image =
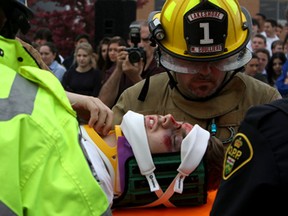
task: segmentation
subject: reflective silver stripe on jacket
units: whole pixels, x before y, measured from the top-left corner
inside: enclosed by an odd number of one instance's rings
[[[19,114],[31,114],[33,110],[35,98],[37,93],[38,87],[38,86],[22,77],[18,74],[16,74],[16,76],[12,85],[9,96],[8,98],[1,98],[0,101],[0,121],[6,121],[11,119]]]
[[[0,201],[0,215],[3,216],[16,216],[16,215],[10,208]]]

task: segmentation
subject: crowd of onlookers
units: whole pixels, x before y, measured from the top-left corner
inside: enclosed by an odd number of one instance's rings
[[[107,37],[103,37],[96,48],[92,46],[91,39],[89,35],[85,33],[77,35],[74,42],[75,46],[75,50],[68,56],[64,58],[59,54],[57,48],[53,42],[53,36],[51,31],[46,28],[39,29],[35,34],[32,44],[40,53],[43,60],[59,80],[67,91],[98,97],[107,105],[111,108],[116,102],[121,93],[126,89],[141,80],[158,73],[164,72],[163,68],[157,65],[155,58],[155,47],[150,46],[148,22],[144,21],[134,21],[141,27],[140,36],[141,40],[138,46],[144,48],[146,56],[138,62],[131,63],[129,60],[129,53],[126,48],[134,46],[132,42],[119,36]],[[252,19],[252,31],[251,38],[247,46],[252,53],[252,59],[244,66],[244,73],[270,85],[278,89],[284,98],[288,93],[288,23],[284,26],[272,19],[268,19],[263,13],[257,13]]]
[[[154,57],[155,47],[150,46],[149,35],[149,30],[147,21],[134,21],[140,27],[140,43],[137,45],[145,50],[145,58],[143,55],[140,61],[131,63],[129,59],[129,53],[127,48],[135,46],[129,39],[127,40],[119,36],[108,37],[104,36],[95,49],[92,44],[90,36],[85,33],[77,35],[74,42],[75,48],[70,56],[63,57],[58,51],[53,39],[53,35],[49,28],[40,28],[35,34],[31,45],[38,50],[42,58],[45,63],[60,81],[66,91],[98,97],[107,105],[111,107],[115,104],[118,98],[123,91],[137,82],[150,76],[164,71],[157,63]]]
[[[261,13],[257,13],[252,19],[253,32],[252,32],[250,41],[247,46],[252,52],[252,58],[250,62],[246,65],[244,73],[262,81],[278,89],[282,96],[286,97],[288,90],[288,60],[287,62],[288,54],[288,23],[284,26],[279,23],[273,19],[268,19],[265,15]]]

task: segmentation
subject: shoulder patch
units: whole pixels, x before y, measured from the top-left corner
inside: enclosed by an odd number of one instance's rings
[[[223,179],[227,180],[227,179],[235,173],[252,159],[253,155],[253,149],[251,144],[249,140],[244,134],[240,133],[237,133],[231,144],[227,149],[224,160]]]

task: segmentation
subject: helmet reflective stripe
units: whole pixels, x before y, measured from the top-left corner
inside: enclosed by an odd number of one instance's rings
[[[38,89],[36,85],[31,85],[30,81],[27,80],[18,74],[16,74],[15,79],[10,90],[8,98],[2,99],[0,101],[0,107],[2,107],[0,114],[0,120],[2,121],[6,121],[11,119],[20,114],[28,114],[28,115],[32,113],[34,107],[34,103]],[[7,68],[3,70],[10,70],[12,69]],[[23,94],[23,89],[25,89],[25,91]]]
[[[167,5],[167,8],[164,12],[164,16],[170,23],[172,16],[172,15],[176,6],[176,4],[173,0],[171,3]]]

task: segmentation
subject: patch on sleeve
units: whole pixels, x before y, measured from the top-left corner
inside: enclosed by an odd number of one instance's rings
[[[252,159],[253,155],[253,149],[251,144],[248,138],[243,134],[242,133],[238,133],[233,140],[233,142],[229,146],[226,152],[224,160],[223,179],[227,179],[231,176]]]

